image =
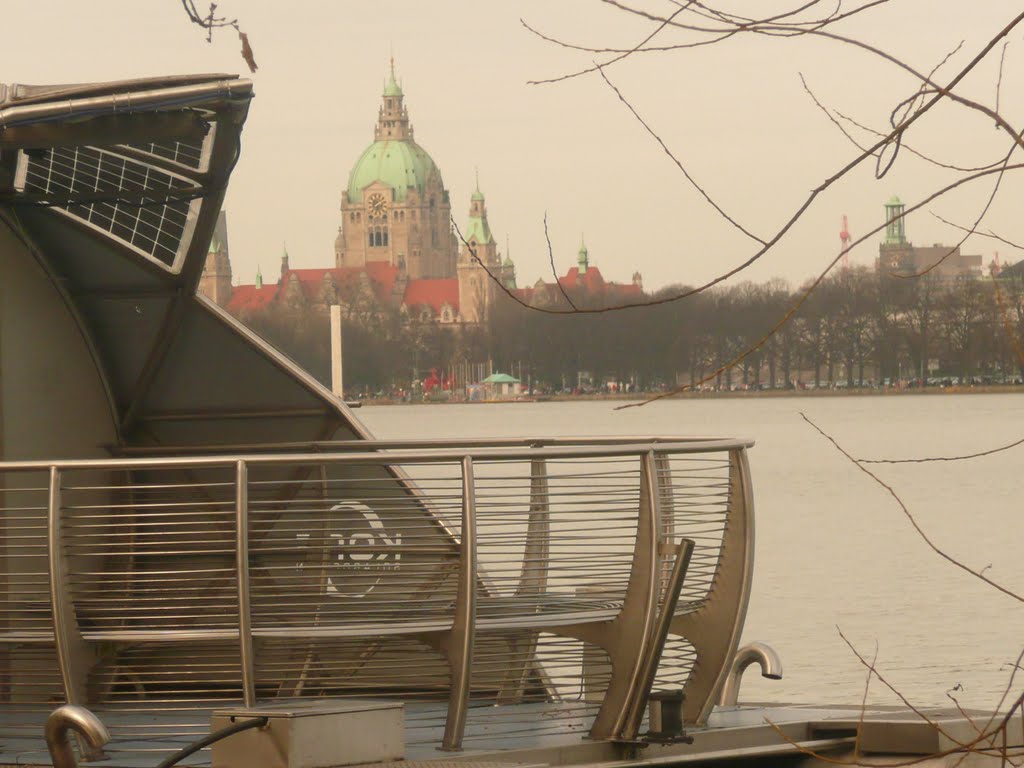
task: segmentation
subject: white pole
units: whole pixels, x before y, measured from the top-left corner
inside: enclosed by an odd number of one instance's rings
[[[331,343],[331,381],[332,393],[343,399],[342,335],[341,328],[341,305],[333,304],[330,309]]]

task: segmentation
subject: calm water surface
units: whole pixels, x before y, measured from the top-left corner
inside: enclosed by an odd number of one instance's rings
[[[858,458],[893,458],[965,454],[1024,438],[1024,394],[674,400],[621,411],[604,402],[366,407],[356,413],[379,438],[615,435],[695,435],[752,437],[757,443],[750,453],[757,518],[756,578],[743,641],[767,641],[780,653],[785,669],[784,681],[765,681],[751,671],[744,680],[743,700],[848,702],[864,695],[865,671],[839,635],[839,629],[869,659],[877,653],[877,668],[913,702],[922,705],[948,703],[946,692],[960,686],[954,694],[964,706],[991,708],[997,704],[1024,643],[1024,605],[999,593],[935,555],[918,536],[889,494],[844,458],[798,416],[803,411]],[[1024,593],[1023,446],[991,456],[967,461],[874,466],[879,476],[897,491],[933,541],[954,556],[1019,593]],[[868,700],[891,703],[895,698],[875,681]],[[1024,690],[1024,672],[1013,689]]]

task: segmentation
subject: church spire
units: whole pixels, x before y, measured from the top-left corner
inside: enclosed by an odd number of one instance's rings
[[[578,252],[578,274],[582,275],[586,273],[589,264],[588,251],[583,237],[581,234],[581,246]]]
[[[375,140],[413,140],[413,132],[404,103],[404,94],[395,74],[394,58],[391,56],[389,78],[384,87],[382,105],[379,112],[378,121],[375,132]]]
[[[476,185],[475,190],[471,197],[471,202],[469,216],[469,230],[478,234],[478,242],[483,243],[490,242],[491,236],[487,220],[486,206],[484,194],[479,190],[479,176],[477,172]]]
[[[383,94],[385,96],[395,96],[400,97],[403,95],[400,84],[396,80],[394,58],[392,55],[390,61],[390,76],[385,86]]]
[[[477,257],[487,266],[501,266],[496,244],[488,222],[485,200],[483,193],[476,189],[471,198],[469,216],[464,236],[467,243],[473,244]],[[464,248],[463,258],[469,258],[468,251]]]

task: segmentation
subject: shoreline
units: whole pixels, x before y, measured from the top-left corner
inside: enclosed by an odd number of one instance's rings
[[[913,388],[882,388],[794,389],[681,392],[662,399],[705,399],[835,397],[869,396],[878,397],[920,395],[934,396],[938,395],[967,394],[975,395],[1024,393],[1024,386],[1010,384]],[[371,398],[356,401],[361,406],[444,405],[496,405],[547,402],[603,401],[641,401],[662,394],[658,392],[639,393],[617,393],[559,394],[504,400],[472,401],[427,400],[411,401],[383,398]]]

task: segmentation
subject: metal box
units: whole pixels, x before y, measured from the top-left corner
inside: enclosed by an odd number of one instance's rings
[[[240,720],[261,717],[268,717],[268,725],[231,735],[212,745],[212,768],[325,768],[364,763],[399,760],[404,758],[404,708],[401,703],[366,700],[352,700],[344,702],[303,702],[261,707],[215,710],[211,722],[211,731],[216,731]]]
[[[651,692],[648,699],[648,720],[650,735],[656,740],[660,739],[673,740],[680,739],[685,736],[683,717],[683,707],[685,696],[682,691]]]

